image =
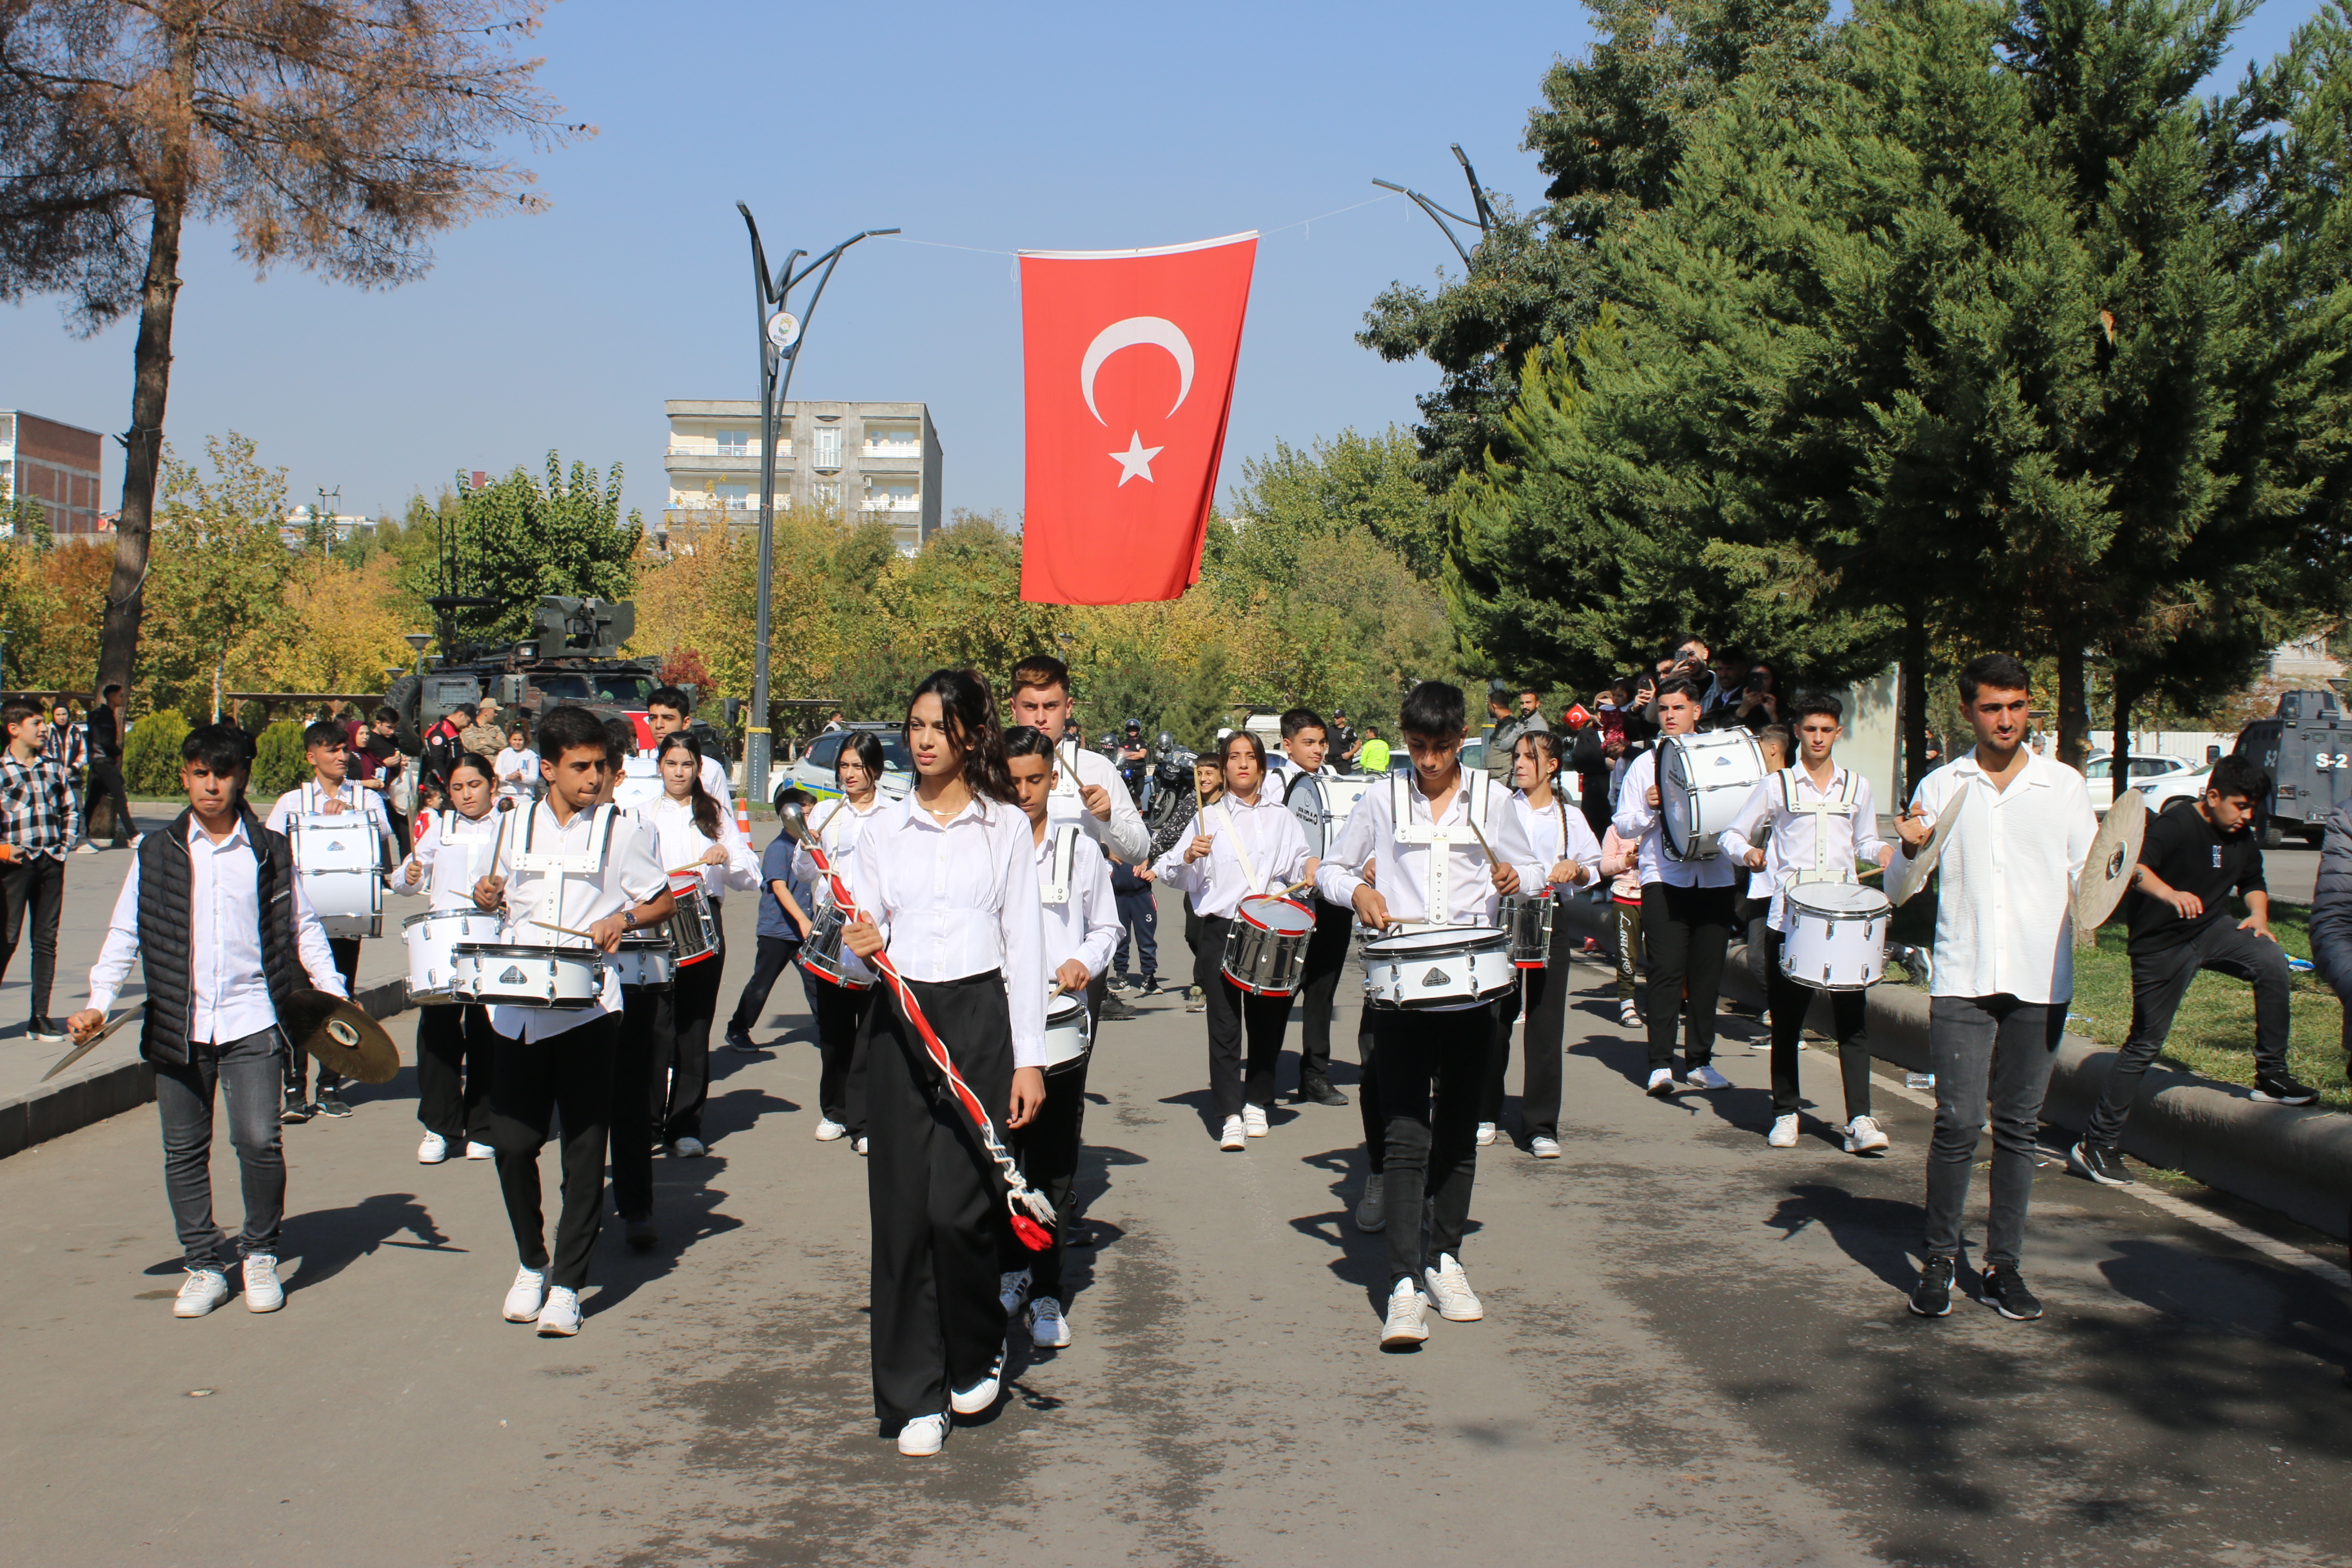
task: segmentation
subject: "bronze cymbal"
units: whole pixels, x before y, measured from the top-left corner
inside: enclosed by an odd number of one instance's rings
[[[318,990],[300,991],[282,1010],[280,1021],[290,1042],[315,1056],[325,1067],[362,1082],[378,1085],[394,1079],[400,1068],[399,1051],[383,1026],[355,1004]]]
[[[2095,837],[2078,880],[2073,910],[2076,944],[2091,945],[2100,926],[2113,915],[2134,878],[2147,824],[2146,799],[2137,790],[2120,788]]]

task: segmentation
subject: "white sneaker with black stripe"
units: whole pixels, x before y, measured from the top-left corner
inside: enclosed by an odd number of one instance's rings
[[[1392,1287],[1381,1336],[1381,1348],[1384,1351],[1413,1349],[1428,1339],[1423,1298],[1411,1279],[1400,1279]]]

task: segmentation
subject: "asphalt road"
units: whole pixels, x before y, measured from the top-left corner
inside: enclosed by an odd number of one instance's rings
[[[1382,1563],[1458,1559],[1601,1564],[2059,1563],[2301,1568],[2352,1562],[2350,1311],[2335,1285],[2158,1207],[2044,1172],[2027,1256],[2050,1316],[2016,1325],[1969,1301],[1937,1323],[1906,1315],[1927,1113],[1883,1084],[1879,1107],[1897,1142],[1884,1161],[1847,1158],[1810,1121],[1800,1149],[1768,1151],[1764,1058],[1727,1042],[1731,1092],[1653,1102],[1633,1082],[1642,1051],[1603,1005],[1604,972],[1578,965],[1562,1161],[1486,1150],[1466,1260],[1490,1314],[1401,1356],[1377,1350],[1382,1243],[1347,1224],[1363,1172],[1354,1109],[1284,1108],[1271,1137],[1222,1155],[1207,1131],[1201,1021],[1170,1002],[1107,1030],[1096,1061],[1083,1187],[1097,1247],[1076,1256],[1072,1349],[1021,1360],[1006,1403],[927,1462],[899,1459],[872,1421],[866,1365],[864,1163],[843,1144],[813,1142],[814,1053],[798,1038],[753,1058],[721,1052],[710,1158],[657,1163],[662,1247],[635,1256],[606,1231],[580,1338],[544,1341],[497,1316],[514,1262],[490,1172],[481,1164],[415,1165],[413,1075],[365,1093],[353,1120],[292,1129],[288,1307],[172,1320],[178,1273],[152,1110],[126,1115],[0,1163],[0,1247],[17,1262],[1,1316],[0,1486],[12,1561],[110,1563]],[[223,1221],[238,1210],[226,1143],[215,1163]],[[789,981],[763,1040],[804,1022]],[[1809,1053],[1808,1087],[1835,1101],[1834,1064]]]

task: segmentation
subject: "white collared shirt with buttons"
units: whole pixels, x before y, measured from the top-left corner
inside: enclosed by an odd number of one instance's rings
[[[1042,838],[1035,843],[1035,860],[1044,919],[1045,961],[1049,980],[1062,963],[1075,959],[1086,969],[1090,980],[1100,975],[1108,966],[1123,930],[1111,884],[1108,863],[1101,848],[1080,833],[1073,847],[1068,884],[1059,903],[1055,902],[1054,873],[1057,841],[1064,825],[1049,821]]]
[[[1014,1067],[1045,1067],[1045,998],[1051,983],[1045,961],[1044,926],[1031,823],[1016,805],[975,798],[942,825],[910,794],[865,817],[845,881],[860,911],[883,931],[887,954],[905,980],[941,984],[992,972],[1002,974],[1006,988]]]
[[[1302,878],[1309,852],[1300,822],[1270,790],[1262,790],[1253,804],[1229,794],[1192,818],[1154,868],[1160,880],[1192,897],[1194,911],[1202,918],[1232,919],[1244,899],[1275,891]],[[1194,861],[1184,858],[1194,838],[1205,832],[1213,842],[1210,853]]]
[[[1462,829],[1449,837],[1444,910],[1431,911],[1427,877],[1436,845],[1399,841],[1395,830],[1392,784],[1377,784],[1360,799],[1319,866],[1316,885],[1327,901],[1347,907],[1363,880],[1356,869],[1377,856],[1375,883],[1392,921],[1495,927],[1501,896],[1494,887],[1487,858],[1468,828],[1473,776],[1463,770],[1442,818],[1432,818],[1430,800],[1411,776],[1404,790],[1412,824]],[[1488,784],[1489,806],[1479,826],[1496,858],[1514,868],[1525,892],[1543,887],[1550,867],[1539,863],[1517,810],[1507,805],[1503,790]]]
[[[2008,994],[2026,1003],[2063,1003],[2072,999],[2073,897],[2098,826],[2080,773],[2032,752],[2004,791],[1992,785],[1972,751],[1925,776],[1911,799],[1931,827],[1953,810],[1961,814],[1937,861],[1939,887],[1930,995],[1972,997]]]
[[[225,839],[216,845],[189,814],[185,829],[190,858],[190,1041],[200,1044],[227,1044],[274,1026],[278,1020],[268,989],[260,942],[258,866],[243,816]],[[89,974],[89,1006],[103,1013],[116,1002],[140,949],[139,914],[140,861],[134,855],[97,961]],[[302,889],[299,875],[291,879],[298,955],[312,987],[340,997],[348,995],[320,925]]]
[[[557,873],[515,868],[527,837],[532,854],[584,855],[600,845],[605,809],[575,811],[568,823],[559,821],[552,806],[543,800],[506,814],[514,819],[501,838],[488,875],[506,877],[505,914],[499,941],[509,945],[586,949],[583,939],[548,929],[539,921],[583,932],[608,917],[649,901],[668,889],[654,833],[628,812],[611,807],[612,826],[595,871]],[[550,1038],[623,1009],[617,972],[606,967],[597,1003],[581,1009],[495,1005],[488,1014],[492,1026],[499,1035],[530,1042]]]
[[[315,778],[279,796],[266,817],[265,826],[271,831],[292,836],[289,824],[297,816],[324,815],[327,802],[339,799],[347,812],[355,811],[367,819],[379,837],[383,858],[379,864],[390,868],[398,858],[397,843],[381,794],[363,789],[348,780],[333,790],[326,789]]]
[[[476,908],[472,891],[478,879],[488,874],[501,828],[512,814],[489,811],[477,818],[468,818],[451,807],[431,813],[409,856],[394,876],[393,889],[403,893],[426,892],[430,911]],[[411,886],[407,873],[412,866],[416,869],[422,889]]]
[[[1719,841],[1727,859],[1742,862],[1768,826],[1770,834],[1759,876],[1770,900],[1769,929],[1785,933],[1786,892],[1790,883],[1815,871],[1819,813],[1786,809],[1782,794],[1784,777],[1791,780],[1795,799],[1826,802],[1843,800],[1849,777],[1853,776],[1853,807],[1849,832],[1829,827],[1827,840],[1818,842],[1826,879],[1853,881],[1863,862],[1874,865],[1886,842],[1877,835],[1873,792],[1867,781],[1833,763],[1829,786],[1819,787],[1803,766],[1768,774],[1756,785],[1723,831]]]
[[[756,889],[761,884],[760,859],[730,815],[722,805],[718,818],[719,835],[715,839],[705,836],[694,819],[691,801],[676,799],[666,793],[634,808],[635,816],[656,839],[660,861],[668,870],[694,866],[705,897],[717,906],[730,887],[743,890]],[[723,865],[704,864],[702,858],[715,842],[729,857]]]
[[[1048,806],[1049,820],[1076,822],[1087,837],[1131,867],[1149,859],[1151,839],[1116,763],[1067,735],[1055,744],[1057,778]],[[1085,808],[1081,789],[1091,786],[1104,788],[1109,797],[1110,816],[1107,823]]]
[[[877,791],[861,808],[843,796],[809,809],[809,819],[832,870],[847,881],[864,823],[889,803]],[[812,889],[815,907],[808,911],[813,919],[834,904],[831,879],[817,874],[814,858],[804,845],[795,849],[793,864],[793,879]],[[855,956],[843,950],[843,959],[855,964]]]
[[[1539,809],[1530,804],[1524,790],[1513,790],[1510,798],[1538,864],[1544,868],[1544,881],[1549,883],[1552,869],[1562,860],[1580,866],[1586,876],[1576,887],[1590,888],[1599,880],[1601,848],[1580,812],[1570,806],[1565,795],[1554,790],[1552,805]],[[1557,890],[1565,891],[1570,884],[1550,884]],[[1530,892],[1536,889],[1531,884],[1521,890]]]
[[[1638,842],[1638,877],[1643,887],[1655,883],[1685,887],[1730,887],[1736,883],[1738,868],[1733,858],[1720,854],[1710,859],[1680,862],[1664,852],[1661,810],[1649,803],[1648,792],[1658,784],[1657,769],[1660,747],[1654,747],[1637,757],[1625,770],[1612,824],[1622,837]]]

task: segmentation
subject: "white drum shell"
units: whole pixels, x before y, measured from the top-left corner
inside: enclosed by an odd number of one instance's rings
[[[1518,984],[1519,973],[1511,961],[1508,934],[1492,927],[1463,927],[1430,931],[1366,942],[1360,954],[1365,975],[1365,1005],[1380,1009],[1421,1010],[1464,1007],[1507,994]]]
[[[602,995],[604,955],[592,948],[557,948],[511,944],[464,943],[456,950],[457,999],[483,1005],[517,1005],[563,1009],[593,1006]]]
[[[381,936],[383,892],[381,843],[372,817],[362,812],[308,814],[295,817],[287,825],[295,864],[301,877],[304,893],[330,938],[369,938]]]
[[[667,988],[674,983],[674,954],[666,941],[645,942],[624,942],[615,952],[605,956],[604,966],[614,972],[622,985]]]
[[[459,942],[495,943],[501,929],[498,916],[475,910],[428,910],[407,918],[402,924],[408,964],[407,985],[411,1002],[420,1005],[457,1001],[455,987],[457,975],[456,949]]]
[[[1662,846],[1669,857],[1681,862],[1714,859],[1720,855],[1719,836],[1765,773],[1761,751],[1750,731],[1736,729],[1668,737],[1659,742],[1656,768]]]
[[[1860,992],[1883,978],[1885,941],[1893,906],[1884,894],[1858,884],[1816,883],[1792,887],[1785,896],[1780,970],[1791,983],[1814,990]]]
[[[1045,1071],[1051,1072],[1084,1060],[1091,1048],[1090,1021],[1084,994],[1062,994],[1049,1001],[1045,1038],[1046,1053]]]

